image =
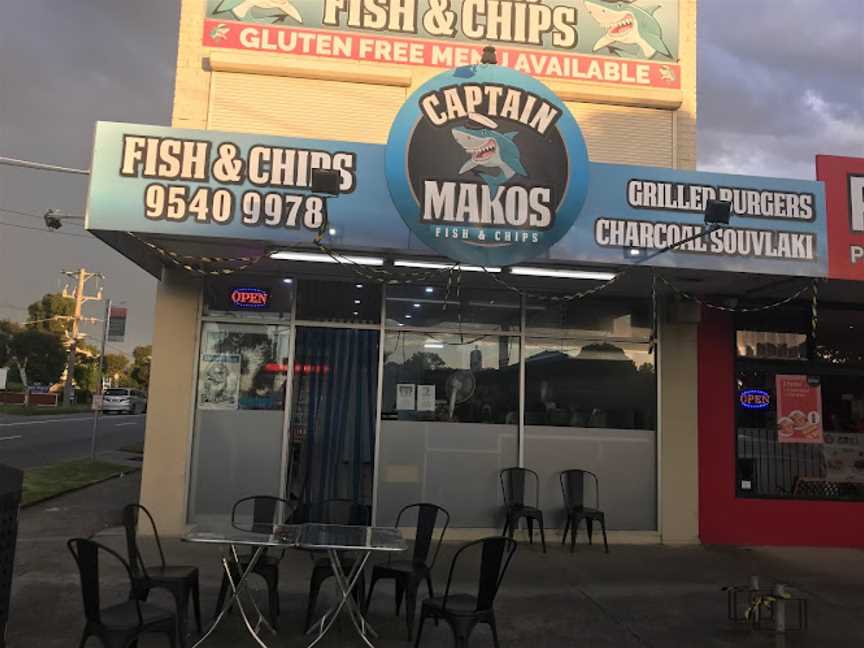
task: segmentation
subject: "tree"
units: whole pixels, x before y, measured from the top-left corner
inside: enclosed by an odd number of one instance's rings
[[[116,380],[118,385],[125,384],[128,380],[127,370],[130,362],[128,358],[122,354],[113,354],[109,353],[105,355],[103,362],[104,376],[111,380]]]
[[[75,306],[74,300],[57,293],[47,293],[39,300],[28,306],[29,320],[32,324],[27,324],[28,328],[52,333],[62,338],[69,329],[70,319],[52,319],[58,317],[70,317],[74,314]]]
[[[152,345],[137,346],[133,351],[133,364],[130,373],[132,379],[141,389],[146,391],[149,385],[150,371],[152,352]]]
[[[2,321],[0,325],[0,366],[11,364],[16,367],[25,390],[25,402],[28,398],[29,386],[37,382],[51,384],[58,380],[65,365],[66,353],[59,336],[47,332],[31,329],[24,329],[12,322]]]

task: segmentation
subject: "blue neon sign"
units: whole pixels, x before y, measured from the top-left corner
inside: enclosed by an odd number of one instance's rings
[[[770,395],[767,391],[759,389],[748,389],[740,392],[739,397],[739,401],[742,407],[753,410],[761,410],[768,409],[770,405]]]

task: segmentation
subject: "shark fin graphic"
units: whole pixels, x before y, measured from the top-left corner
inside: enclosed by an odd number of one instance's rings
[[[488,174],[480,173],[479,176],[489,187],[493,197],[497,195],[499,189],[506,180],[503,173],[493,176]]]
[[[658,5],[654,6],[645,8],[644,9],[647,13],[653,16],[656,12],[656,11],[660,9],[662,5]]]
[[[674,58],[660,35],[646,34],[643,37],[646,43],[656,50],[656,53],[662,54],[671,59]]]
[[[469,158],[463,165],[459,170],[459,174],[463,174],[477,166],[477,163],[473,159]]]
[[[502,133],[503,136],[509,138],[507,139],[513,140],[514,138],[518,133],[516,132],[510,132],[508,133]]]
[[[521,161],[521,159],[516,159],[511,161],[510,165],[513,170],[520,175],[527,176],[528,174]]]

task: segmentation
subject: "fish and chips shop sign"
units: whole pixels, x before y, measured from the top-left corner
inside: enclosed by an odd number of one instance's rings
[[[628,86],[676,89],[681,88],[679,57],[679,0],[426,0],[205,0],[203,43],[206,47],[394,64],[449,68],[479,63],[483,47],[490,44],[498,48],[500,64],[534,76]]]
[[[455,68],[431,79],[410,97],[394,119],[387,145],[169,128],[148,125],[102,122],[97,124],[87,209],[87,228],[134,259],[146,252],[146,237],[222,241],[231,257],[248,245],[258,253],[288,248],[315,250],[317,241],[346,254],[437,256],[472,265],[507,266],[537,257],[554,264],[595,263],[617,267],[640,262],[628,253],[637,250],[651,266],[808,277],[829,277],[828,217],[822,183],[814,182],[589,162],[582,133],[566,106],[543,82],[497,64]],[[729,201],[733,219],[727,227],[707,228],[703,215],[708,199]],[[312,187],[314,170],[334,171],[339,183],[339,195],[326,195]],[[260,307],[261,295],[246,292],[236,295],[244,307]]]
[[[581,131],[564,104],[540,82],[509,69],[492,65],[464,67],[439,75],[417,90],[398,114],[390,134],[386,154],[387,178],[393,201],[409,229],[434,250],[447,257],[481,265],[507,265],[540,255],[569,230],[584,204],[588,183],[588,155]]]

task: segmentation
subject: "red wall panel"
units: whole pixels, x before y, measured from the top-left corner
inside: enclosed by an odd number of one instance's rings
[[[735,497],[735,422],[734,418],[735,366],[732,317],[727,313],[704,309],[699,330],[698,376],[699,380],[699,525],[701,542],[708,544],[864,547],[864,503],[740,499]]]

